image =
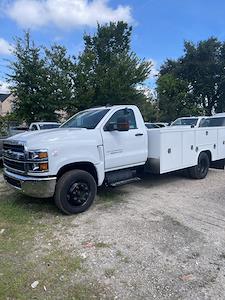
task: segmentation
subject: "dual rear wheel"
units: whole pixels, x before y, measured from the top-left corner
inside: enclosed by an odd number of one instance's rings
[[[198,158],[198,164],[195,166],[188,169],[189,176],[192,178],[197,179],[203,179],[207,176],[210,165],[210,162],[209,157],[206,152],[201,152]]]

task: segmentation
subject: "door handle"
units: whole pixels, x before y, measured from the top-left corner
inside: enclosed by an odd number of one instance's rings
[[[143,136],[143,133],[138,133],[136,134],[134,135],[136,136]]]

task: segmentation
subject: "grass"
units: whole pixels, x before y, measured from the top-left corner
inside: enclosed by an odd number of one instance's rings
[[[33,199],[11,191],[2,183],[0,177],[0,299],[17,299],[21,300],[34,299],[73,299],[77,300],[81,299],[103,299],[107,293],[107,300],[110,292],[101,284],[94,279],[92,277],[85,265],[85,260],[80,257],[76,251],[69,252],[69,251],[60,246],[54,234],[59,227],[63,231],[62,226],[67,228],[76,216],[67,217],[61,214],[55,206],[53,202],[48,200]],[[100,195],[100,203],[110,203],[114,201],[120,201],[119,195],[115,192],[112,197],[109,191],[106,195],[104,193]],[[95,242],[96,249],[108,248],[110,245],[103,242]],[[35,280],[39,281],[38,286],[34,289],[30,286]],[[108,276],[114,272],[108,270]]]
[[[76,299],[90,299],[91,291],[83,287],[86,282],[80,282],[75,275],[79,273],[78,278],[82,277],[82,272],[83,270],[81,257],[76,256],[72,256],[68,253],[56,250],[54,250],[45,256],[33,261],[33,262],[22,259],[17,256],[14,261],[8,260],[6,259],[2,265],[1,264],[2,279],[0,283],[0,299],[53,299],[57,296],[60,299],[72,299],[72,294],[76,295]],[[34,289],[31,288],[31,284],[35,281],[39,282],[38,286]]]
[[[110,278],[115,275],[116,270],[113,268],[109,268],[104,271],[106,272],[104,272],[106,277]]]
[[[82,269],[82,259],[78,256],[72,256],[68,253],[66,251],[58,250],[57,249],[52,251],[49,254],[45,255],[42,259],[43,264],[51,271],[51,269],[57,269],[57,273],[62,273],[65,271],[69,271],[70,272],[80,270]]]
[[[123,252],[119,250],[116,252],[116,256],[120,258],[122,262],[126,263],[130,263],[130,261],[129,257],[128,257],[122,253]]]
[[[109,295],[109,291],[102,285],[98,282],[94,281],[84,284],[84,283],[75,284],[73,287],[70,288],[67,298],[69,300],[78,300],[97,299],[115,299],[115,296],[111,295]]]
[[[123,256],[123,255],[122,251],[118,250],[117,249],[116,256],[122,258]]]
[[[119,204],[127,202],[126,201],[124,196],[125,194],[125,192],[121,192],[118,187],[117,189],[111,188],[109,188],[101,187],[98,192],[97,199],[96,203],[101,205],[103,209],[112,207]]]
[[[42,216],[40,210],[35,204],[31,213],[29,205],[30,202],[28,198],[22,198],[22,196],[18,194],[1,194],[4,198],[1,197],[0,206],[0,230],[5,230],[0,236],[0,253],[1,257],[0,264],[1,275],[0,288],[0,299],[26,299],[32,296],[30,285],[34,280],[35,274],[40,264],[27,258],[30,254],[36,243],[35,237],[41,232],[44,234],[48,232],[48,229],[45,223],[42,224],[39,222]]]
[[[68,294],[72,292],[68,287],[75,291],[76,299],[84,299],[85,293],[85,289],[83,289],[84,281],[80,287],[76,280],[76,274],[83,272],[82,260],[78,255],[74,255],[59,247],[55,241],[50,250],[48,248],[43,250],[38,248],[40,234],[43,238],[43,243],[45,246],[52,237],[52,225],[57,224],[55,218],[58,213],[51,203],[34,200],[14,193],[10,194],[1,194],[0,207],[0,299],[54,299],[56,296],[65,299],[72,299]],[[39,285],[33,290],[31,285],[35,280],[39,280]],[[46,213],[50,214],[51,222],[46,222]],[[61,215],[61,221],[65,218]],[[90,294],[88,288],[86,291]],[[44,290],[44,285],[47,290]]]
[[[96,244],[95,242],[95,247],[98,248],[109,248],[110,246],[110,245],[103,242],[97,242]]]

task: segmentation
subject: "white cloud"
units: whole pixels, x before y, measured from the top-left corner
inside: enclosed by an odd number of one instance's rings
[[[136,87],[137,90],[142,92],[147,98],[154,100],[155,98],[155,90],[146,84],[138,84]]]
[[[7,55],[9,55],[11,53],[12,47],[5,39],[1,38],[0,39],[0,54]]]
[[[73,28],[81,26],[96,26],[97,22],[104,23],[111,21],[117,21],[122,20],[128,22],[132,22],[131,6],[120,5],[115,8],[109,7],[109,0],[36,0],[12,0],[5,8],[6,13],[21,26],[24,27],[39,27],[47,25],[52,25],[63,28]]]
[[[10,93],[9,86],[7,82],[3,81],[0,80],[0,93],[1,93],[5,94]]]

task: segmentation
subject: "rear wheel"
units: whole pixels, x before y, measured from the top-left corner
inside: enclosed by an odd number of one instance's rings
[[[209,158],[207,154],[208,153],[203,152],[199,154],[198,160],[198,164],[195,166],[190,168],[189,170],[189,174],[191,178],[197,179],[201,179],[205,178],[208,173],[209,168],[210,164]]]
[[[96,195],[97,187],[95,180],[91,174],[85,171],[81,170],[72,170],[64,174],[59,180],[56,187],[55,198],[55,202],[58,208],[67,214],[73,214],[80,213],[86,211],[90,207],[94,200]]]

